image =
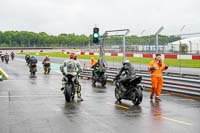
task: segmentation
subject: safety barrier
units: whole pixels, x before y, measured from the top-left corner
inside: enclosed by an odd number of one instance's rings
[[[200,75],[198,74],[188,74],[184,73],[170,72],[165,72],[167,71],[163,72],[163,75],[166,76],[173,77],[184,78],[189,79],[187,78],[191,79],[195,79],[200,80]],[[145,74],[147,74],[148,76],[149,72],[148,70],[144,70],[140,69],[142,70],[135,69],[136,73]],[[109,68],[109,70],[117,71],[121,68],[117,67],[119,68]]]
[[[164,74],[163,78],[164,78],[163,90],[184,94],[198,96],[200,96],[200,80],[196,79],[186,78],[174,77]],[[145,73],[140,73],[138,71],[136,75],[141,76],[142,76],[142,83],[141,83],[144,87],[149,88],[151,87],[151,80],[150,75]],[[112,82],[115,76],[119,71],[120,70],[116,69],[114,70],[107,70],[105,74],[107,75],[107,80]],[[82,75],[81,73],[81,77],[91,78],[92,76],[92,69],[84,69]],[[189,76],[191,76],[190,74]]]

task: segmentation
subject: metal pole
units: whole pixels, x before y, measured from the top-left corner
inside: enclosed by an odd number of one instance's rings
[[[158,35],[157,33],[155,37],[156,47],[156,55],[158,52]]]
[[[180,30],[181,33],[183,30],[186,26],[187,25],[183,25]]]
[[[90,35],[89,37],[89,43],[88,46],[90,50]]]
[[[158,53],[158,34],[164,29],[163,25],[162,27],[160,27],[158,31],[155,33],[155,37],[156,49],[156,53]]]
[[[192,43],[193,42],[189,41],[190,45],[190,54],[192,54]]]
[[[131,31],[128,29],[125,30],[128,31],[124,34],[123,43],[124,50],[123,53],[123,61],[125,61],[125,55],[126,57],[125,52],[125,42],[126,44],[125,39],[126,35]]]
[[[123,61],[125,61],[125,55],[126,57],[125,52],[125,34],[123,37]]]

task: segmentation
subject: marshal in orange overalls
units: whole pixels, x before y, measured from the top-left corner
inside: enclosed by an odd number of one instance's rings
[[[167,66],[161,61],[156,61],[155,59],[151,61],[148,66],[148,69],[149,71],[151,67],[155,67],[155,70],[151,71],[150,70],[151,82],[152,82],[151,95],[149,96],[153,97],[154,95],[155,94],[156,94],[156,98],[159,98],[162,90],[163,82],[162,72],[165,70],[165,66]]]
[[[96,64],[97,61],[93,58],[95,57],[91,57],[91,60],[90,63],[92,67],[95,63]]]

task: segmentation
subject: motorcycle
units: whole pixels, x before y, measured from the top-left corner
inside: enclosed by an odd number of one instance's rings
[[[44,74],[49,74],[51,69],[50,67],[50,63],[51,62],[47,61],[43,64],[44,72]]]
[[[9,61],[9,56],[7,55],[3,58],[5,58],[5,62],[8,63]]]
[[[4,61],[4,55],[1,55],[1,59],[3,63]]]
[[[30,73],[32,76],[36,76],[35,75],[37,71],[37,67],[35,63],[31,63],[33,64],[30,64],[29,68],[30,66]]]
[[[11,54],[11,59],[14,60],[15,56],[16,55]]]
[[[75,95],[76,89],[74,88],[76,88],[75,84],[76,80],[75,82],[75,77],[73,75],[69,74],[68,74],[64,76],[65,80],[64,94],[66,102],[69,102],[73,100]]]
[[[105,86],[107,81],[107,76],[105,74],[105,68],[103,67],[99,67],[101,66],[97,67],[93,70],[92,75],[92,85],[93,83],[94,87],[96,82],[101,83],[102,86]]]
[[[129,78],[124,81],[120,83],[120,81],[121,77],[118,78],[114,80],[115,82],[115,97],[119,103],[122,99],[129,100],[131,100],[134,105],[138,105],[142,102],[143,96],[142,92],[143,90],[143,86],[140,85],[142,78],[141,76],[135,77],[137,76]],[[120,85],[122,84],[124,86],[124,90]]]

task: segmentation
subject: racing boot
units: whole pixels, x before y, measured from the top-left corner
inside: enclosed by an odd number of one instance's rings
[[[83,101],[83,98],[81,96],[81,88],[80,83],[77,88],[77,100],[79,101]]]
[[[64,77],[62,80],[62,86],[61,91],[63,91],[67,82],[66,81]]]

